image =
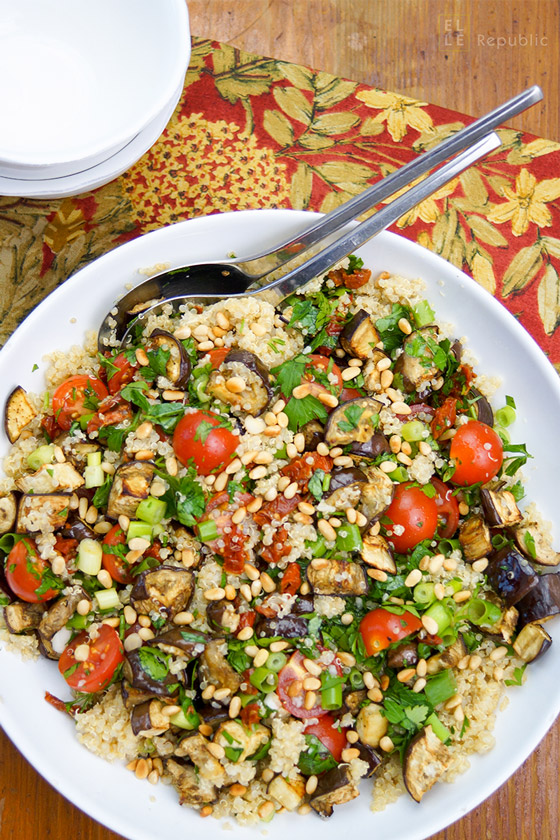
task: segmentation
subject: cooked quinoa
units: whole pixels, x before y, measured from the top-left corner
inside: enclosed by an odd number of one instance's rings
[[[353,257],[291,297],[282,312],[258,298],[229,299],[205,308],[170,308],[143,321],[132,344],[122,351],[115,336],[100,358],[95,334],[88,335],[84,346],[49,353],[45,394],[26,396],[32,419],[16,429],[2,479],[4,582],[0,581],[0,642],[27,657],[49,656],[61,671],[60,708],[74,717],[79,742],[108,761],[121,761],[140,779],[174,785],[181,803],[207,815],[250,823],[269,820],[281,810],[327,816],[370,785],[373,811],[380,811],[407,792],[419,801],[437,781],[454,782],[469,766],[468,756],[492,749],[494,717],[507,700],[504,685],[523,682],[525,665],[548,645],[540,622],[560,610],[560,592],[537,572],[560,561],[550,543],[549,528],[531,504],[520,511],[522,461],[502,452],[501,429],[488,402],[498,383],[474,372],[474,360],[430,309],[422,281],[383,273],[375,277]],[[459,441],[472,429],[485,436],[480,477],[464,469]]]

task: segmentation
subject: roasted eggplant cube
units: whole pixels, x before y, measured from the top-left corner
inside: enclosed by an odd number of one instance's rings
[[[407,393],[426,390],[431,380],[439,376],[440,371],[433,361],[434,355],[429,343],[438,341],[439,332],[437,327],[430,325],[419,330],[413,331],[405,340],[403,344],[403,351],[395,363],[394,372],[401,375],[404,388]]]
[[[4,534],[10,532],[13,528],[15,523],[17,512],[17,501],[16,496],[13,492],[7,493],[7,495],[0,497],[0,534]]]
[[[340,405],[331,412],[325,428],[325,441],[331,446],[345,446],[354,443],[362,443],[369,440],[374,434],[378,424],[379,413],[383,406],[379,401],[369,397],[361,397],[346,402]]]
[[[327,503],[338,510],[343,510],[349,507],[357,506],[360,500],[363,488],[367,482],[367,476],[363,471],[356,467],[343,468],[335,468],[330,474],[330,481],[328,490],[325,497]]]
[[[231,696],[237,692],[243,680],[240,674],[235,671],[228,662],[225,656],[227,647],[224,639],[215,639],[207,644],[201,656],[198,673],[200,680],[214,685],[218,688],[228,688],[231,693],[224,701],[229,703]]]
[[[27,425],[37,416],[37,412],[28,400],[26,392],[21,386],[17,386],[11,393],[6,401],[4,417],[5,430],[9,440],[12,444],[16,442]]]
[[[556,552],[553,548],[550,542],[550,537],[542,531],[541,526],[535,522],[522,522],[513,529],[513,533],[516,544],[525,556],[537,563],[544,566],[556,566],[560,564],[560,552]]]
[[[294,811],[302,804],[305,794],[305,782],[300,775],[287,779],[278,774],[270,783],[268,787],[268,792],[282,807],[288,811]]]
[[[174,656],[180,656],[191,661],[199,657],[203,652],[207,643],[212,639],[208,634],[185,627],[176,627],[156,637],[150,642],[151,646],[157,647],[165,653],[169,653]]]
[[[542,626],[538,623],[534,622],[530,622],[523,627],[513,644],[514,649],[519,658],[526,662],[532,662],[545,653],[552,646],[552,639]]]
[[[542,575],[537,578],[537,583],[516,605],[519,612],[518,626],[522,628],[527,624],[532,622],[545,621],[560,613],[560,575],[556,573]]]
[[[376,328],[372,318],[365,310],[360,309],[345,326],[340,335],[340,343],[343,349],[351,356],[364,360],[371,358],[373,354],[375,346],[380,340],[380,336]]]
[[[376,432],[369,440],[362,442],[353,442],[350,447],[349,455],[358,463],[362,460],[375,460],[379,455],[390,452],[390,445],[385,435],[380,432]]]
[[[509,490],[505,489],[494,489],[496,490],[481,488],[481,501],[486,521],[491,527],[511,527],[519,523],[522,519],[522,515],[516,503],[515,498]]]
[[[21,496],[18,509],[16,528],[17,533],[34,533],[39,531],[44,532],[48,530],[53,532],[62,529],[66,523],[69,512],[69,494],[59,493],[51,494],[26,494]]]
[[[37,629],[42,618],[45,608],[43,604],[37,603],[30,603],[19,601],[16,601],[4,607],[3,615],[6,627],[11,634],[16,634],[28,633]]]
[[[503,601],[507,607],[515,605],[520,601],[533,589],[539,584],[539,577],[529,562],[515,549],[507,546],[493,556],[486,570],[489,583]]]
[[[490,404],[486,398],[475,388],[471,388],[468,393],[467,398],[475,410],[477,419],[481,422],[492,427],[494,426],[494,415]]]
[[[348,768],[342,764],[320,776],[316,790],[310,800],[310,804],[314,811],[322,817],[327,818],[332,815],[334,806],[343,804],[356,798],[359,794],[359,790],[350,775]]]
[[[363,562],[370,567],[384,572],[388,574],[397,574],[397,568],[391,548],[385,539],[380,534],[371,534],[369,532],[363,535],[363,545],[361,554]]]
[[[428,674],[433,675],[445,669],[455,667],[462,658],[467,655],[468,651],[462,636],[458,636],[451,646],[432,656],[427,661],[427,668]]]
[[[418,662],[418,650],[416,642],[405,642],[402,644],[389,650],[387,656],[387,665],[394,670],[399,670],[411,667],[415,667]]]
[[[228,353],[223,362],[217,370],[211,372],[206,391],[215,398],[230,406],[233,411],[256,416],[262,413],[269,404],[273,391],[270,384],[268,370],[260,359],[253,353],[243,350],[233,350]]]
[[[74,614],[80,601],[88,598],[86,591],[80,586],[74,586],[63,596],[56,601],[43,615],[38,628],[38,635],[41,651],[47,658],[58,660],[61,653],[53,648],[53,639],[58,632],[63,629]]]
[[[167,698],[174,696],[177,692],[179,679],[177,674],[168,673],[159,680],[151,675],[150,662],[146,660],[146,653],[141,653],[142,648],[127,652],[123,664],[123,675],[125,680],[134,688],[152,697]]]
[[[165,377],[171,385],[178,389],[182,389],[186,387],[191,371],[191,364],[187,353],[182,343],[171,334],[163,330],[156,329],[151,334],[145,346],[146,352],[156,352],[160,350],[170,354],[165,364]]]
[[[473,515],[463,522],[460,527],[458,537],[467,563],[472,563],[479,559],[485,557],[493,551],[490,530],[483,517],[477,515]]]
[[[307,580],[312,590],[315,595],[358,596],[365,595],[368,589],[367,580],[364,569],[359,563],[336,559],[329,559],[317,569],[310,564],[307,568]]]
[[[389,476],[378,467],[374,466],[363,467],[367,477],[367,482],[362,488],[361,498],[357,507],[360,512],[364,515],[369,523],[379,518],[391,503],[394,495],[395,486]]]
[[[161,734],[170,728],[169,717],[162,714],[163,705],[158,699],[153,699],[139,705],[134,706],[131,715],[131,727],[134,735],[140,735],[144,737],[152,737]]]
[[[308,635],[309,625],[307,619],[300,616],[292,615],[288,615],[280,618],[259,618],[255,624],[254,628],[257,638],[267,638],[279,636],[285,639],[292,638],[302,638]],[[312,604],[308,612],[313,612],[313,605]]]
[[[449,766],[451,759],[451,754],[449,750],[438,737],[434,734],[431,726],[426,726],[418,735],[413,738],[405,752],[403,766],[403,778],[407,791],[416,802],[420,802],[423,797],[440,778]]]
[[[120,466],[115,474],[108,499],[107,516],[116,520],[121,514],[133,519],[139,504],[143,499],[149,498],[150,487],[154,472],[153,464],[143,461],[130,461]]]
[[[170,619],[187,608],[194,590],[194,576],[191,571],[177,567],[169,566],[161,566],[155,569],[143,572],[137,577],[130,594],[131,604],[139,614],[148,614],[155,612]]]
[[[299,431],[304,435],[305,451],[315,451],[319,443],[324,442],[324,427],[318,420],[311,420],[303,426]]]
[[[172,785],[178,791],[180,805],[190,806],[194,808],[200,808],[215,801],[218,792],[214,784],[206,779],[201,779],[200,774],[194,766],[182,764],[172,759],[168,759],[165,764],[166,770],[171,779]]]

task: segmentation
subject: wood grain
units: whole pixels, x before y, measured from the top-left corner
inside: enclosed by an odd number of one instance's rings
[[[252,52],[309,65],[343,77],[392,90],[473,115],[482,114],[530,84],[539,83],[545,95],[544,103],[517,118],[513,126],[560,141],[559,82],[560,11],[556,0],[384,0],[188,0],[193,34],[224,41]],[[558,840],[560,833],[560,722],[556,723],[539,747],[512,778],[479,808],[430,840]],[[39,777],[0,731],[0,837],[4,840],[116,840],[119,836],[97,824],[69,803]]]

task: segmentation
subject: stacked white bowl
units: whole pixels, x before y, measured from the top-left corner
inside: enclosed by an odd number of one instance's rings
[[[46,198],[79,194],[109,182],[134,164],[156,141],[165,128],[180,97],[190,57],[190,34],[186,0],[15,0],[0,0],[0,195]]]

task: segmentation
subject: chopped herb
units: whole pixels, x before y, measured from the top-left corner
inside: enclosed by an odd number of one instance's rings
[[[147,675],[152,679],[159,682],[163,681],[169,673],[169,665],[171,658],[170,654],[166,654],[159,649],[145,646],[138,649],[138,657],[142,668]]]
[[[525,531],[523,538],[524,544],[529,554],[534,561],[537,557],[536,551],[535,540],[533,536],[529,531]]]
[[[505,684],[509,686],[516,685],[521,686],[523,681],[523,675],[527,666],[526,662],[522,667],[516,667],[514,671],[514,678],[509,680],[504,680]]]
[[[205,498],[203,489],[195,479],[196,471],[193,467],[189,467],[186,475],[179,479],[171,476],[166,472],[156,469],[156,473],[170,485],[164,495],[160,497],[167,504],[166,517],[173,517],[187,527],[193,527],[205,511]]]
[[[383,343],[385,352],[389,353],[402,345],[405,336],[398,326],[398,323],[401,318],[410,319],[411,315],[410,309],[400,304],[396,303],[392,305],[392,311],[390,315],[377,320],[375,324],[377,330]]]
[[[363,268],[364,264],[363,259],[354,255],[350,255],[348,258],[348,268],[347,270],[349,274],[355,273],[357,271]]]
[[[354,403],[349,405],[344,411],[344,417],[347,419],[336,422],[338,427],[342,432],[350,432],[357,428],[360,420],[365,410],[362,406]]]
[[[103,484],[99,487],[96,490],[91,503],[98,509],[103,508],[107,506],[109,496],[113,481],[113,476],[107,476]]]
[[[525,444],[516,444],[506,443],[503,448],[504,458],[504,464],[502,467],[503,472],[509,476],[514,476],[517,471],[527,462],[527,460],[533,457],[527,450]],[[514,455],[518,456],[510,459],[506,456]]]

